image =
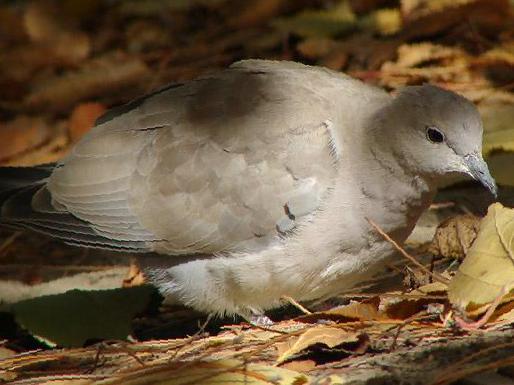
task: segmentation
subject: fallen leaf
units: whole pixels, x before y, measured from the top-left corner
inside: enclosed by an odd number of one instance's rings
[[[404,44],[398,47],[398,59],[394,62],[384,64],[384,69],[388,69],[388,67],[414,68],[422,65],[426,63],[433,63],[434,61],[453,60],[461,57],[467,60],[467,55],[461,48],[450,47],[427,42],[421,42],[423,43],[408,44]]]
[[[68,149],[69,141],[68,135],[66,133],[65,125],[64,121],[54,121],[49,141],[44,141],[41,145],[33,147],[28,151],[20,153],[6,161],[3,164],[7,166],[32,166],[42,164],[54,163],[63,158],[66,154]]]
[[[249,28],[257,26],[260,24],[265,23],[279,14],[284,9],[287,4],[282,0],[254,0],[250,1],[246,1],[244,7],[238,12],[236,17],[229,21],[229,25],[239,28]]]
[[[151,383],[155,385],[188,385],[190,384],[203,385],[237,384],[268,385],[272,384],[279,385],[306,385],[310,382],[307,375],[290,370],[278,367],[233,360],[218,360],[209,362],[193,362],[178,369],[172,367],[168,370],[161,370],[157,372],[152,376]]]
[[[66,64],[78,63],[88,57],[91,49],[88,35],[65,24],[62,20],[67,20],[67,18],[63,18],[62,11],[55,2],[46,1],[30,2],[25,10],[24,21],[27,33],[33,42],[46,46],[54,55],[60,59]]]
[[[38,147],[48,141],[51,135],[51,131],[44,119],[39,117],[19,116],[13,120],[5,123],[0,123],[0,161],[3,162],[25,152]]]
[[[17,322],[35,336],[42,339],[61,346],[82,346],[87,340],[102,339],[126,339],[131,332],[131,321],[136,314],[140,313],[148,306],[151,296],[155,289],[147,286],[140,286],[130,288],[107,290],[89,291],[71,290],[63,294],[43,296],[15,303],[9,306],[9,311],[13,313]]]
[[[298,337],[289,349],[285,350],[278,358],[276,362],[281,363],[289,359],[294,355],[316,344],[323,344],[330,348],[338,346],[344,343],[355,342],[359,342],[359,333],[349,332],[343,329],[326,326],[316,326],[309,329]]]
[[[300,360],[296,361],[293,361],[287,362],[281,365],[281,369],[282,368],[299,372],[306,372],[315,368],[316,366],[316,362],[312,360]]]
[[[421,286],[416,289],[406,293],[394,292],[393,293],[398,294],[398,297],[385,297],[381,299],[380,308],[384,318],[404,320],[423,310],[429,305],[446,301],[447,284],[439,282],[434,282]],[[444,297],[444,299],[436,299],[431,297],[438,296]]]
[[[101,115],[106,111],[106,107],[100,103],[82,103],[75,107],[71,115],[69,122],[69,126],[68,131],[72,142],[76,142],[86,133],[93,127],[96,120]]]
[[[494,81],[498,85],[511,85],[514,81],[514,41],[509,41],[508,43],[490,50],[481,55],[475,60],[472,61],[472,65],[479,68],[483,71],[485,71],[486,76]]]
[[[127,272],[126,276],[123,280],[123,287],[127,287],[138,286],[143,284],[146,282],[145,277],[142,271],[139,266],[135,261],[131,261],[128,272]]]
[[[99,57],[86,63],[78,71],[70,71],[61,76],[50,78],[41,83],[37,84],[25,100],[26,108],[50,110],[56,112],[66,111],[81,100],[98,97],[142,84],[149,73],[149,69],[141,59],[121,53],[116,53]]]
[[[366,321],[380,319],[381,315],[378,310],[380,300],[377,296],[362,302],[353,302],[347,305],[342,306],[338,306],[329,310],[321,311],[301,316],[294,319],[300,322],[316,323],[320,320],[330,320],[339,322],[358,321]]]
[[[36,284],[29,284],[12,279],[0,280],[0,304],[10,304],[42,296],[62,294],[74,289],[78,289],[84,291],[107,290],[121,288],[124,278],[128,273],[127,267],[113,267],[103,270],[79,273],[54,279]]]
[[[7,348],[0,346],[0,360],[16,355],[16,352]]]
[[[514,103],[481,103],[478,107],[482,117],[484,126],[483,152],[486,156],[494,150],[514,151],[514,127],[512,123],[514,120]]]
[[[449,285],[448,294],[451,303],[465,309],[470,305],[475,306],[491,302],[506,288],[508,292],[514,283],[514,209],[505,208],[499,203],[495,203],[489,207],[487,215],[480,223],[480,229],[476,239]]]
[[[409,39],[430,36],[442,32],[459,23],[471,23],[477,30],[492,34],[500,30],[509,19],[510,11],[510,7],[509,0],[401,0],[401,11],[404,23],[404,34]]]
[[[436,230],[434,237],[429,247],[430,254],[451,258],[463,259],[467,253],[469,248],[475,239],[478,232],[480,219],[473,215],[467,214],[449,218],[441,223]]]
[[[360,23],[362,28],[366,29],[370,29],[380,35],[385,36],[392,35],[397,33],[401,30],[402,26],[402,21],[401,14],[399,9],[380,9],[373,12],[362,20]]]
[[[331,9],[325,10],[307,10],[290,17],[276,19],[272,24],[277,28],[285,32],[294,34],[305,37],[328,37],[339,36],[349,32],[357,26],[357,20],[355,15],[351,9],[348,3],[343,1]]]

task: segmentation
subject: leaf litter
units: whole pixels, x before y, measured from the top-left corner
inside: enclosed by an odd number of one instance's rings
[[[266,0],[230,3],[226,0],[85,2],[30,1],[21,6],[0,5],[0,85],[4,91],[0,96],[0,156],[2,164],[27,165],[57,161],[105,110],[169,82],[186,80],[239,59],[249,57],[298,60],[340,70],[393,91],[402,86],[430,82],[463,94],[477,103],[485,123],[484,151],[501,186],[512,186],[512,115],[514,80],[512,5],[506,0],[468,0],[336,1],[321,7],[319,1]],[[209,383],[302,384],[314,381],[338,383],[357,375],[366,364],[402,353],[404,362],[414,361],[416,348],[425,351],[447,344],[472,341],[477,328],[491,335],[513,323],[514,305],[509,279],[512,233],[511,209],[495,205],[477,229],[478,217],[456,217],[440,225],[432,244],[409,249],[394,269],[411,273],[407,287],[345,294],[334,303],[302,304],[313,311],[260,328],[224,321],[224,325],[207,331],[195,325],[187,314],[182,322],[174,321],[184,310],[158,310],[158,316],[144,311],[152,300],[142,298],[136,310],[128,306],[123,320],[109,321],[104,333],[87,333],[72,340],[64,332],[72,321],[66,323],[67,296],[75,295],[94,303],[98,299],[95,292],[57,294],[61,310],[43,316],[60,318],[59,331],[42,330],[30,310],[18,322],[29,330],[0,336],[0,380],[37,384],[151,383],[164,384]],[[83,253],[25,233],[0,248],[0,282],[5,285],[14,277],[25,286],[51,285],[69,274],[126,269],[128,264],[116,256],[90,251]],[[456,378],[483,367],[470,358],[449,376],[441,365],[434,379]],[[171,322],[176,338],[158,339],[151,330]],[[51,349],[40,343],[21,343],[32,334],[51,344],[77,346]],[[43,310],[50,296],[34,297],[37,287],[29,295]],[[438,255],[433,261],[412,262],[428,251]],[[514,363],[505,358],[488,369]],[[95,306],[85,304],[93,317]],[[454,258],[465,260],[458,269]],[[45,350],[31,353],[30,346]],[[8,242],[11,233],[0,234]],[[483,288],[475,294],[469,288]],[[367,374],[379,369],[368,367]]]

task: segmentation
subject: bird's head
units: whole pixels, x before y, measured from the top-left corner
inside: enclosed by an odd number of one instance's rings
[[[483,129],[480,116],[475,106],[465,98],[454,93],[435,86],[425,85],[405,87],[394,99],[388,108],[389,112],[385,118],[383,127],[388,127],[388,134],[386,138],[399,161],[415,173],[440,181],[450,174],[466,174],[478,181],[496,196],[497,190],[496,184],[489,171],[488,167],[481,154]]]

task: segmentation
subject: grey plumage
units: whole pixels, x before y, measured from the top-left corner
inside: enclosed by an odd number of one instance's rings
[[[439,182],[451,173],[468,173],[494,190],[495,186],[480,155],[482,128],[479,115],[472,104],[460,96],[433,86],[407,87],[396,97],[337,72],[295,63],[252,60],[235,63],[228,69],[187,83],[168,87],[100,118],[96,126],[47,177],[15,188],[18,201],[12,197],[3,202],[2,221],[58,236],[69,243],[143,252],[156,251],[178,261],[168,268],[149,268],[147,274],[165,295],[206,312],[249,314],[279,305],[283,294],[303,301],[331,295],[355,285],[381,268],[385,259],[394,254],[391,246],[369,228],[366,218],[371,218],[400,242],[408,236],[421,212],[429,205]],[[440,144],[427,139],[427,127],[435,127],[444,139]],[[25,203],[25,209],[11,209]]]

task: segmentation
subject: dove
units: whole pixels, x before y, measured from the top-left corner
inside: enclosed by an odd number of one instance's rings
[[[146,265],[145,274],[166,298],[210,314],[238,314],[248,318],[261,316],[266,310],[282,305],[284,295],[302,302],[326,298],[351,289],[385,269],[386,262],[395,256],[395,248],[370,226],[370,219],[400,244],[409,236],[422,212],[429,206],[439,185],[455,175],[469,175],[496,195],[496,185],[481,154],[483,128],[479,113],[470,100],[433,85],[408,86],[393,94],[328,69],[284,61],[246,60],[188,82],[171,85],[108,112],[97,120],[95,127],[73,147],[67,156],[56,164],[24,168],[0,168],[0,221],[5,225],[29,229],[58,238],[68,244],[142,254],[153,253],[164,254],[166,263]]]

